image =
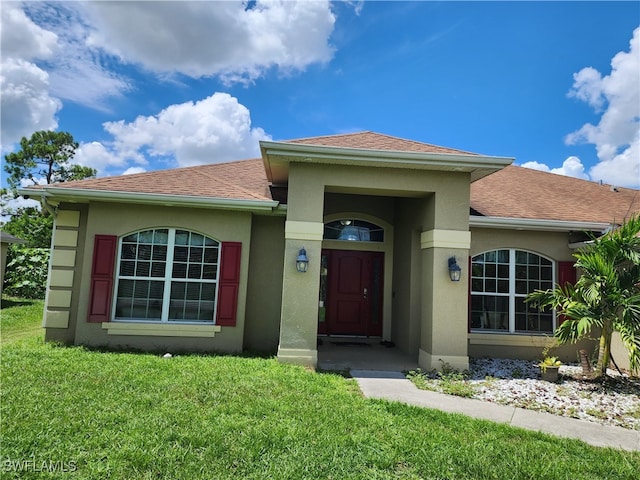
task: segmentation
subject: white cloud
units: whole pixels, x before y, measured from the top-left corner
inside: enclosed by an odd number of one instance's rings
[[[31,198],[25,198],[22,196],[18,196],[7,201],[0,213],[0,223],[3,224],[11,220],[11,213],[16,211],[21,208],[32,207],[40,209],[41,205],[39,201]],[[20,187],[29,187],[35,185],[46,185],[46,177],[34,177],[34,179],[21,179],[20,183]]]
[[[1,32],[2,52],[3,58],[19,58],[24,60],[41,59],[51,57],[57,47],[57,37],[54,33],[41,28],[28,18],[24,12],[17,3],[11,2],[3,2],[3,6],[1,10],[1,20],[0,24]]]
[[[0,76],[0,90],[2,94],[0,102],[0,114],[2,145],[2,151],[9,151],[11,145],[19,141],[22,136],[30,136],[34,131],[54,129],[58,126],[56,114],[62,105],[59,100],[49,95],[48,90],[49,83],[48,74],[34,64],[26,61],[9,58],[2,61],[2,72]]]
[[[37,130],[55,130],[58,126],[57,113],[63,107],[60,99],[71,100],[95,108],[106,109],[105,99],[119,95],[130,87],[127,82],[101,65],[99,52],[86,48],[85,44],[88,28],[81,18],[75,4],[32,2],[23,4],[16,2],[2,2],[0,25],[2,46],[1,77],[1,121],[2,151],[7,152],[12,150],[21,137],[30,135]]]
[[[108,110],[108,101],[133,89],[131,81],[113,68],[119,63],[134,63],[163,75],[177,73],[197,77],[217,75],[227,81],[249,82],[273,67],[285,73],[306,68],[309,64],[329,61],[334,53],[329,41],[336,20],[328,1],[300,2],[258,0],[253,2],[4,2],[2,10],[2,127],[3,151],[10,151],[13,143],[37,130],[58,128],[57,115],[64,101],[72,101],[95,109]],[[198,102],[170,106],[156,116],[140,117],[132,123],[110,122],[104,127],[115,136],[114,144],[82,143],[74,158],[78,163],[96,168],[102,173],[145,163],[145,154],[174,157],[180,165],[247,157],[258,155],[257,140],[268,137],[261,128],[251,128],[249,111],[235,100],[218,94]],[[177,137],[163,137],[163,132],[177,133]]]
[[[364,7],[365,1],[363,0],[345,0],[345,3],[349,5],[354,9],[354,13],[359,16],[362,11]]]
[[[597,110],[599,111],[602,107],[604,103],[603,93],[601,88],[602,76],[597,70],[591,67],[585,67],[580,72],[573,74],[574,84],[568,94],[569,97],[573,97],[586,102]]]
[[[134,89],[131,80],[112,68],[118,63],[136,64],[163,75],[179,73],[194,77],[217,76],[227,81],[249,82],[276,66],[280,71],[303,70],[308,64],[330,61],[334,50],[328,42],[336,21],[328,1],[304,2],[260,0],[255,2],[237,1],[131,2],[3,2],[1,23],[3,58],[32,62],[48,74],[47,94],[104,111],[108,111],[108,101]]]
[[[103,175],[114,167],[126,167],[131,159],[118,153],[113,151],[102,143],[98,142],[90,142],[80,144],[74,157],[74,163],[97,169],[99,175]],[[138,156],[133,160],[144,163],[144,159]]]
[[[178,166],[186,166],[220,162],[260,156],[258,140],[272,138],[260,128],[252,128],[249,110],[234,98],[225,93],[217,93],[197,102],[188,102],[169,106],[154,116],[139,116],[135,121],[128,123],[121,121],[104,123],[105,130],[114,136],[113,150],[117,153],[116,158],[126,158],[141,159],[142,151],[148,156],[174,158]]]
[[[27,17],[18,4],[7,2],[2,4],[0,19],[0,36],[2,44],[2,54],[0,82],[1,101],[0,99],[2,151],[7,151],[23,136],[28,136],[36,130],[57,128],[56,114],[62,105],[59,100],[49,95],[50,80],[47,72],[38,67],[32,60],[50,58],[57,49],[57,36],[39,27]]]
[[[99,65],[85,60],[78,56],[67,56],[59,59],[56,66],[51,71],[51,90],[53,94],[63,99],[72,101],[98,110],[109,111],[108,100],[115,97],[119,97],[132,88],[129,82],[116,74],[105,69]]]
[[[35,177],[35,175],[32,179],[26,178],[21,179],[20,182],[20,186],[21,188],[36,185],[46,185],[47,181],[46,177]]]
[[[590,176],[595,182],[601,179],[607,183],[619,186],[624,186],[640,188],[640,137],[640,132],[630,146],[609,160],[604,160],[595,165],[590,171]]]
[[[589,179],[589,177],[584,170],[584,166],[579,158],[574,156],[570,156],[563,162],[562,167],[551,169],[545,164],[534,161],[527,162],[521,165],[523,167],[541,171],[553,173],[566,176],[584,179]]]
[[[88,39],[88,46],[101,48],[125,62],[137,63],[153,71],[164,73],[179,72],[195,78],[218,75],[229,81],[250,81],[258,77],[267,69],[276,66],[283,70],[302,70],[309,64],[329,61],[334,53],[329,41],[336,20],[328,1],[299,2],[258,0],[249,7],[247,1],[203,2],[91,2],[84,4],[84,10],[93,29]]]
[[[634,31],[630,44],[629,52],[618,52],[611,61],[611,73],[605,76],[591,67],[582,70],[574,75],[574,85],[568,96],[574,97],[586,102],[595,109],[603,112],[597,125],[588,123],[566,137],[565,142],[570,145],[581,143],[589,143],[595,145],[599,161],[589,172],[592,179],[597,181],[601,180],[621,186],[640,187],[640,27]]]
[[[74,157],[74,163],[95,168],[98,172],[98,176],[146,172],[147,157],[162,158],[168,167],[216,163],[260,156],[258,141],[271,138],[262,128],[252,127],[249,110],[228,94],[218,92],[200,101],[171,105],[152,116],[140,116],[130,123],[122,121],[103,123],[104,129],[114,137],[110,142],[89,142],[80,144]]]
[[[168,167],[216,163],[260,156],[258,141],[272,138],[260,127],[251,127],[250,111],[227,93],[215,93],[200,101],[171,105],[152,116],[140,116],[132,122],[116,121],[103,124],[105,130],[113,136],[113,140],[108,142],[89,142],[80,144],[74,157],[74,163],[95,168],[99,175],[141,173],[146,171],[147,157],[155,157],[165,159]]]
[[[57,2],[53,4],[42,2],[32,2],[25,5],[28,14],[42,27],[55,34],[58,40],[59,47],[54,58],[45,63],[50,75],[51,91],[53,95],[100,110],[108,110],[107,101],[111,98],[120,96],[132,88],[129,80],[109,69],[110,58],[98,48],[91,48],[87,41],[92,29],[85,18],[86,14],[80,2]]]
[[[146,169],[142,167],[130,167],[121,174],[124,175],[128,175],[142,173],[146,172]]]
[[[11,213],[16,211],[20,208],[34,207],[39,209],[41,205],[39,201],[32,199],[26,199],[21,196],[7,201],[5,205],[0,212],[0,224],[5,224],[11,220]]]

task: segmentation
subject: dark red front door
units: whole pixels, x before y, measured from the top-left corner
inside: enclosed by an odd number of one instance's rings
[[[384,253],[378,252],[344,251],[340,250],[324,250],[323,255],[324,264],[327,268],[326,275],[326,314],[320,325],[320,333],[340,335],[377,336],[382,335],[382,293],[383,263]]]

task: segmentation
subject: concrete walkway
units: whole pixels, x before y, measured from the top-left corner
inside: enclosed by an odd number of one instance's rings
[[[356,379],[365,397],[397,401],[416,406],[430,408],[452,413],[459,413],[472,417],[502,423],[506,423],[512,426],[580,440],[593,446],[617,448],[632,451],[640,451],[640,432],[619,427],[602,425],[587,421],[581,420],[491,403],[479,400],[463,398],[419,389],[399,371],[361,370],[351,369],[351,376]]]

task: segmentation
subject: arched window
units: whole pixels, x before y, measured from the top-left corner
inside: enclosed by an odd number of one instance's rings
[[[372,223],[360,220],[350,219],[342,219],[326,223],[324,229],[324,240],[331,240],[356,241],[380,242],[384,242],[384,229],[381,227]]]
[[[471,274],[471,328],[476,331],[522,333],[552,333],[554,328],[553,312],[542,311],[524,303],[527,294],[537,289],[545,290],[553,287],[555,272],[554,262],[534,253],[513,249],[503,249],[486,252],[472,257]]]
[[[141,320],[171,322],[213,322],[217,295],[220,244],[215,240],[194,232],[172,228],[158,228],[130,234],[120,239],[116,287],[115,320]]]

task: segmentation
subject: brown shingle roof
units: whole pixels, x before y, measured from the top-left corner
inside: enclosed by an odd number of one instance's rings
[[[54,187],[104,191],[127,192],[172,195],[199,196],[218,198],[226,198],[246,200],[271,200],[268,186],[261,159],[248,160],[198,166],[112,177],[104,177],[57,184]]]
[[[515,166],[510,166],[476,181],[471,186],[471,213],[485,216],[496,217],[586,222],[619,223],[634,212],[640,212],[640,190],[621,188],[614,192],[610,186]],[[63,188],[118,192],[194,196],[240,200],[262,200],[269,201],[273,199],[261,159],[255,159],[112,177],[106,177],[56,184],[55,188]],[[381,150],[414,151],[429,153],[444,153],[469,154],[461,151],[369,132],[319,137],[289,141],[300,144]],[[279,201],[286,199],[284,192],[280,192]],[[43,187],[33,187],[37,191]]]
[[[484,216],[520,218],[529,219],[612,223],[620,223],[632,213],[640,211],[640,190],[617,188],[588,181],[516,166],[508,166],[502,170],[478,180],[471,185],[471,208]]]
[[[400,138],[368,131],[361,132],[290,140],[285,142],[288,143],[322,146],[350,148],[378,150],[430,153],[453,154],[478,155],[469,152]]]

